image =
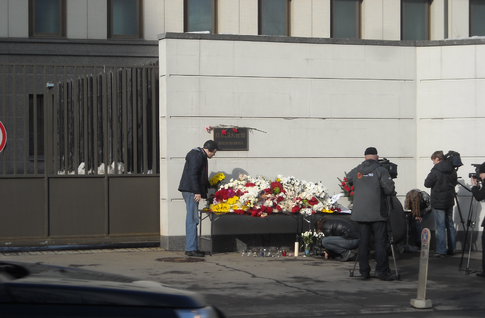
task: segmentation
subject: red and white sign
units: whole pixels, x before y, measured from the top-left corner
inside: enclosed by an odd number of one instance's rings
[[[4,149],[7,141],[7,135],[5,127],[1,121],[0,122],[0,151],[1,153]]]

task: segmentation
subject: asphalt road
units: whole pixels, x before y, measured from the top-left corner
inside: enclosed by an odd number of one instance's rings
[[[218,307],[229,317],[355,317],[359,316],[380,317],[483,317],[485,310],[485,279],[476,276],[473,272],[479,270],[481,265],[481,252],[465,254],[463,260],[461,253],[446,258],[430,258],[429,263],[426,298],[432,300],[432,309],[416,309],[410,305],[410,300],[417,297],[419,261],[420,253],[403,253],[396,261],[401,280],[388,282],[375,279],[364,281],[349,275],[355,262],[342,263],[317,257],[287,257],[275,258],[243,257],[238,253],[215,254],[196,261],[188,261],[183,252],[170,252],[155,248],[134,249],[32,252],[0,254],[0,261],[35,262],[46,264],[81,268],[125,275],[158,282],[202,293],[210,302]],[[390,262],[395,275],[392,257]],[[357,268],[354,276],[359,276]]]

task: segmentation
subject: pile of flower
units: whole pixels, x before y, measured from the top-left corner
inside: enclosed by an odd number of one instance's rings
[[[288,212],[289,213],[299,213],[309,215],[319,212],[324,212],[331,213],[337,210],[334,204],[332,204],[327,190],[320,181],[317,183],[302,181],[292,177],[277,176],[274,181],[262,176],[253,177],[241,174],[237,180],[232,179],[227,183],[220,185],[213,198],[209,199],[207,210],[217,213],[226,213],[231,212],[239,214],[247,214],[256,217],[264,217],[272,213]]]

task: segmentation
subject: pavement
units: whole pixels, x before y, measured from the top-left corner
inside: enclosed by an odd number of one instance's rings
[[[359,316],[380,317],[483,317],[485,310],[485,279],[474,275],[481,267],[481,252],[460,253],[444,258],[429,258],[425,299],[432,301],[432,309],[417,309],[410,305],[411,299],[417,298],[420,253],[404,253],[398,256],[396,262],[400,280],[382,281],[376,278],[361,281],[357,267],[354,277],[349,276],[355,262],[340,262],[319,257],[249,257],[236,253],[218,253],[202,258],[186,258],[183,251],[165,251],[157,247],[141,248],[58,251],[37,251],[17,253],[0,253],[0,261],[30,262],[87,269],[135,277],[144,280],[150,280],[201,293],[212,304],[218,307],[229,317],[355,317]],[[396,274],[392,257],[390,261],[392,273]]]

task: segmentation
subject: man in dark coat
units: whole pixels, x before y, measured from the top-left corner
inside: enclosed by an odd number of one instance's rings
[[[456,234],[453,219],[453,212],[455,193],[455,187],[457,184],[457,174],[450,160],[446,160],[443,151],[436,151],[432,154],[431,159],[434,165],[424,182],[424,186],[431,189],[431,205],[434,211],[436,234],[436,253],[431,256],[436,257],[441,257],[447,255],[454,255],[456,248]]]
[[[330,256],[335,255],[337,260],[343,262],[355,259],[355,255],[351,250],[358,248],[359,236],[357,226],[350,222],[344,219],[334,218],[331,219],[324,217],[315,222],[315,229],[317,233],[322,232],[325,237],[320,241],[325,249],[325,257],[327,260]]]
[[[198,204],[202,198],[206,199],[209,186],[208,173],[208,159],[210,159],[216,154],[218,146],[216,141],[209,140],[204,143],[203,148],[198,147],[191,150],[187,153],[183,172],[178,189],[182,193],[186,206],[187,215],[186,216],[186,241],[185,254],[188,256],[205,257],[205,253],[199,251],[197,240],[197,227],[199,219],[198,214]]]
[[[350,185],[354,185],[354,196],[352,214],[351,219],[359,224],[359,245],[358,247],[359,269],[362,279],[369,279],[371,269],[369,263],[368,254],[370,250],[370,241],[371,231],[374,235],[375,241],[375,253],[376,267],[375,271],[378,278],[388,281],[393,279],[390,273],[387,251],[387,241],[388,237],[387,228],[387,224],[389,216],[389,209],[387,197],[395,194],[395,186],[388,170],[379,165],[377,149],[373,147],[370,147],[365,150],[365,161],[350,171],[347,175],[347,179]]]

